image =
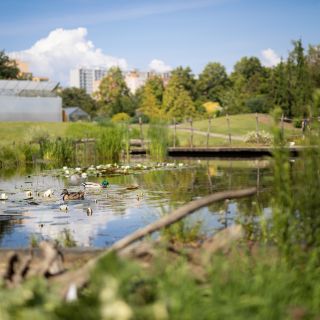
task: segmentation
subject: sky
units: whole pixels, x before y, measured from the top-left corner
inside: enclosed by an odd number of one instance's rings
[[[221,62],[230,73],[235,63],[243,56],[257,56],[267,66],[277,65],[281,57],[286,58],[292,47],[292,40],[302,39],[304,46],[320,44],[320,0],[132,0],[1,0],[0,5],[0,50],[4,49],[11,58],[18,58],[29,63],[31,71],[37,76],[46,76],[67,86],[70,69],[82,66],[99,66],[110,67],[116,65],[125,70],[137,69],[143,71],[152,70],[166,72],[178,66],[190,66],[194,74],[199,74],[208,62]]]

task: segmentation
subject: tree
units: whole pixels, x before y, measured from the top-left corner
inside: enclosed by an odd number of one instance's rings
[[[301,40],[296,40],[298,41],[293,41],[294,48],[289,54],[287,64],[289,80],[289,93],[291,100],[289,112],[289,116],[305,116],[308,112],[308,108],[311,102],[312,96],[312,92],[311,79],[304,51]]]
[[[196,81],[190,67],[183,68],[182,66],[179,66],[171,72],[171,76],[170,78],[178,84],[176,85],[182,86],[184,90],[186,90],[190,95],[193,100],[195,100],[196,96]]]
[[[310,76],[312,81],[312,85],[315,87],[320,88],[320,45],[316,45],[318,46],[309,46],[309,48],[307,56],[307,60]]]
[[[1,52],[0,50],[0,79],[17,79],[20,71],[15,62],[15,61],[9,59],[9,58],[5,53],[3,49]]]
[[[73,107],[77,106],[87,112],[90,116],[94,116],[96,113],[98,108],[98,104],[97,103],[90,95],[86,93],[84,89],[81,89],[73,87],[71,88],[66,88],[62,90],[59,94],[61,96],[62,100],[63,108],[68,107]]]
[[[102,107],[100,108],[99,113],[100,115],[104,116],[108,115],[111,116],[117,113],[124,112],[129,114],[133,114],[134,104],[132,98],[129,93],[129,90],[125,82],[123,75],[121,71],[118,67],[111,67],[106,76],[102,80],[100,84],[97,96]]]
[[[279,64],[272,70],[271,85],[270,96],[272,100],[273,106],[280,106],[286,116],[292,115],[291,109],[292,105],[291,100],[289,89],[289,78],[287,65],[282,59]]]
[[[199,79],[197,83],[198,94],[201,100],[208,101],[214,101],[219,102],[222,106],[223,102],[222,96],[224,92],[230,87],[230,81],[227,74],[224,66],[219,63],[215,63],[211,62],[213,63],[208,63],[202,72],[199,76]]]
[[[172,77],[169,81],[164,93],[162,109],[165,114],[170,118],[176,118],[177,121],[182,121],[186,117],[191,117],[196,113],[195,106],[193,102],[189,92],[185,90],[183,86],[179,84],[177,77]]]
[[[163,117],[163,112],[161,108],[162,101],[163,87],[162,80],[158,81],[158,77],[156,78],[150,78],[146,83],[143,88],[141,98],[141,105],[139,109],[139,111],[146,115],[150,118],[159,118]]]
[[[272,107],[267,96],[270,90],[270,78],[271,70],[262,66],[260,60],[255,57],[242,57],[235,65],[234,70],[230,77],[232,84],[232,89],[234,92],[230,95],[234,98],[228,101],[232,102],[232,104],[227,106],[229,110],[237,110],[240,112],[250,112],[252,107],[254,109],[258,108],[266,111]]]

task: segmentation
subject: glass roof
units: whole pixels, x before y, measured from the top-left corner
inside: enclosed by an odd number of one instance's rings
[[[5,95],[18,95],[23,92],[31,91],[48,92],[52,92],[58,85],[58,83],[54,82],[45,81],[39,82],[27,80],[0,80],[0,94]]]

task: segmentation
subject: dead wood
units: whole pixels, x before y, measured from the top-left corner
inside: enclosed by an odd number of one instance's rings
[[[179,208],[168,215],[138,230],[118,241],[108,249],[95,258],[89,261],[83,266],[77,270],[68,272],[59,276],[52,278],[55,282],[62,285],[62,289],[61,293],[65,298],[70,287],[74,288],[74,286],[77,288],[83,287],[88,281],[91,271],[99,260],[103,258],[111,252],[117,252],[125,248],[136,241],[141,239],[146,236],[149,235],[182,219],[188,215],[201,208],[209,205],[215,202],[228,199],[240,198],[252,195],[256,193],[256,188],[247,188],[249,189],[225,191],[213,194],[207,196],[193,201]]]

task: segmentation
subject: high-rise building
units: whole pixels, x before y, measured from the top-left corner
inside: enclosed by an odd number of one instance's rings
[[[98,90],[102,79],[106,76],[107,72],[107,68],[79,68],[71,70],[70,75],[70,86],[84,89],[87,93],[91,95]],[[159,76],[163,81],[164,85],[166,85],[170,77],[170,72],[164,73],[158,73],[153,71],[145,72],[141,72],[137,70],[131,70],[133,71],[124,72],[123,75],[127,86],[132,94],[135,94],[138,89],[145,84],[148,79],[155,76]]]
[[[73,87],[80,88],[84,89],[87,93],[91,95],[93,92],[97,91],[100,81],[106,74],[108,69],[104,68],[78,68],[70,71],[70,86]]]

